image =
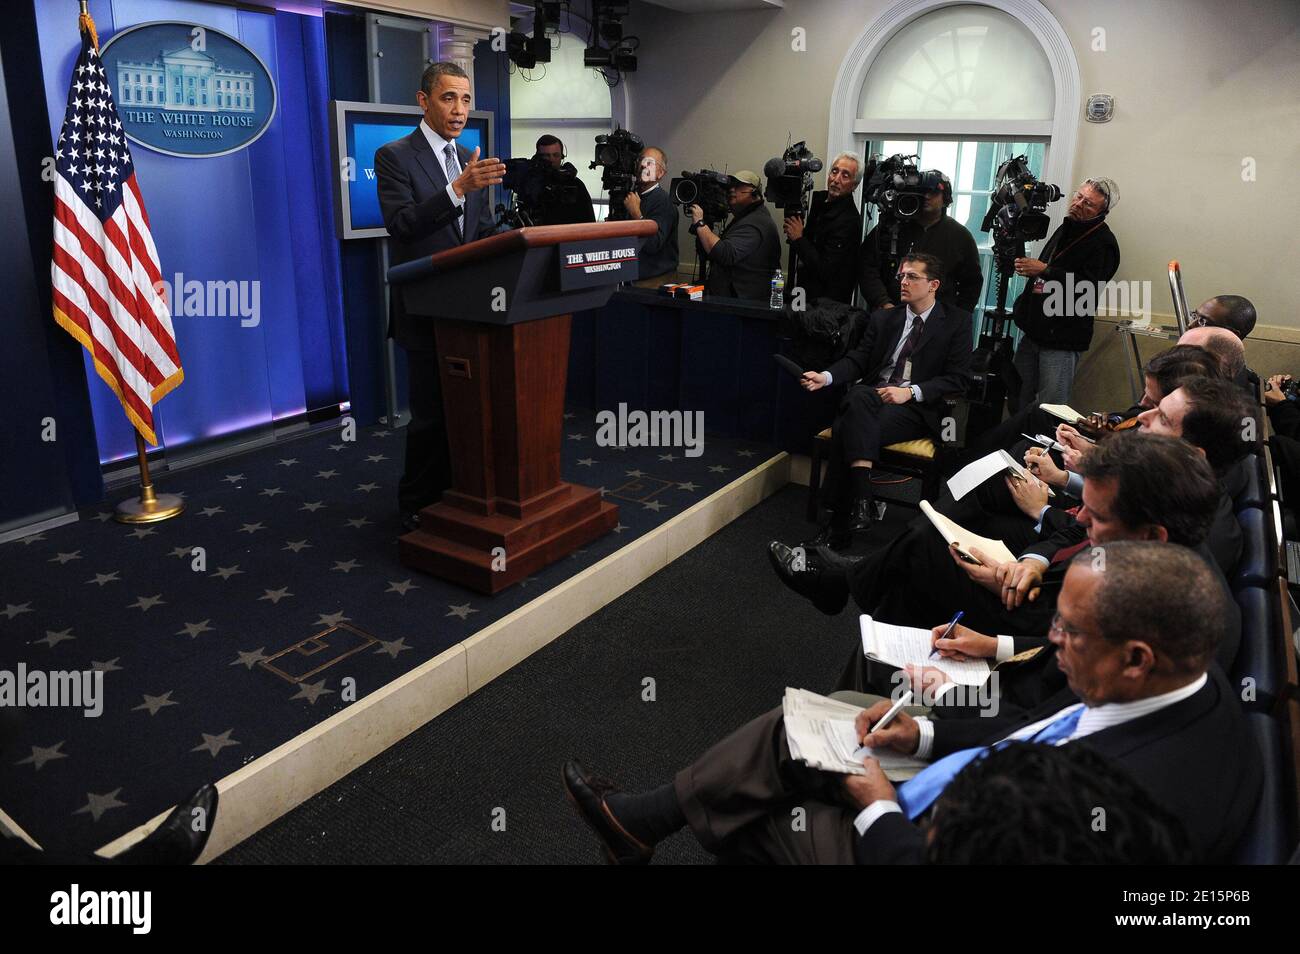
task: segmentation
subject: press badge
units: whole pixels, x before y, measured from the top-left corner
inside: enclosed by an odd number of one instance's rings
[[[912,377],[912,362],[909,357],[905,362],[902,376],[903,380],[911,382]]]
[[[1031,283],[1031,291],[1035,294],[1045,294],[1045,283],[1043,279],[1037,278]]]

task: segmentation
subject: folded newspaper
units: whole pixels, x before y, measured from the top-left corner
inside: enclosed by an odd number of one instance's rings
[[[784,721],[788,747],[793,757],[816,769],[841,774],[865,774],[863,759],[869,755],[878,760],[887,777],[894,781],[907,780],[927,766],[925,762],[884,749],[875,750],[861,746],[855,727],[855,719],[862,708],[801,689],[787,688],[783,702]]]

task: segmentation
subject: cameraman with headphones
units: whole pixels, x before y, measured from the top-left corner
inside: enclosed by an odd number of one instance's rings
[[[1113,278],[1120,264],[1120,247],[1105,218],[1119,199],[1117,184],[1106,178],[1087,178],[1070,197],[1066,217],[1041,250],[1042,258],[1015,258],[1015,273],[1026,278],[1028,282],[1012,308],[1015,325],[1023,332],[1013,362],[1022,379],[1020,395],[1008,394],[1008,403],[1013,413],[1032,403],[1069,403],[1075,374],[1082,353],[1090,347],[1093,331],[1093,314],[1075,311],[1079,304],[1066,299],[1065,315],[1047,315],[1045,306],[1055,286],[1079,289],[1086,284],[1096,284],[1094,302],[1100,299],[1101,285]]]
[[[687,211],[692,221],[689,231],[697,236],[701,247],[709,262],[704,294],[767,302],[770,297],[773,274],[781,263],[781,236],[763,201],[761,180],[755,172],[744,170],[729,177],[728,202],[733,216],[721,235],[716,235],[704,221],[702,208],[697,204],[688,205]]]
[[[564,162],[567,156],[563,142],[551,134],[543,134],[536,142],[536,158],[545,159],[557,173],[567,164],[573,172],[571,195],[567,201],[551,201],[544,205],[539,224],[564,224],[594,222],[595,216],[592,201],[587,187],[577,175],[573,166]]]
[[[897,257],[892,263],[888,260],[891,241],[889,227],[878,221],[862,242],[859,286],[869,311],[897,306],[900,300],[900,287],[896,265],[906,254],[923,252],[937,257],[943,264],[948,279],[939,287],[938,300],[974,314],[983,284],[983,275],[975,239],[966,227],[946,214],[953,200],[952,184],[945,174],[936,170],[928,170],[922,174],[926,189],[922,206],[915,216],[898,220]]]

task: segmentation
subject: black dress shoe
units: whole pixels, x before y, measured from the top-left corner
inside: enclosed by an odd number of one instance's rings
[[[562,768],[562,780],[568,800],[572,803],[588,826],[595,832],[601,843],[609,863],[617,865],[647,865],[653,854],[653,845],[647,845],[625,829],[606,804],[606,796],[619,790],[613,784],[605,780],[588,776],[577,760],[569,760]]]
[[[401,517],[401,528],[403,533],[410,533],[420,529],[420,512],[412,512],[410,513],[403,513]]]
[[[847,603],[849,590],[845,569],[852,564],[821,547],[800,548],[802,553],[778,541],[770,541],[768,548],[769,557],[778,576],[786,586],[812,602],[817,609],[829,616],[839,615]]]
[[[215,785],[210,783],[203,786],[176,807],[158,827],[141,841],[114,858],[114,863],[129,865],[191,865],[200,855],[205,847],[214,822],[218,801],[218,793]]]

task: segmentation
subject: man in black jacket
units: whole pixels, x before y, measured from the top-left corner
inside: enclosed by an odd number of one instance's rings
[[[861,233],[861,215],[853,194],[862,178],[862,160],[856,153],[841,153],[833,162],[827,176],[827,191],[813,193],[807,226],[800,215],[788,215],[784,221],[784,231],[796,260],[794,287],[803,291],[802,307],[806,308],[818,298],[830,298],[847,304],[852,301],[855,285],[858,246]]]
[[[909,253],[901,263],[904,309],[883,309],[870,316],[861,344],[823,372],[805,371],[800,384],[811,392],[837,383],[848,386],[833,427],[825,491],[832,518],[817,542],[841,550],[851,545],[853,533],[869,529],[873,517],[871,470],[884,446],[929,435],[939,438],[944,397],[964,392],[971,374],[972,332],[970,313],[937,303],[935,295],[944,282],[943,264],[927,253]]]
[[[1263,779],[1258,748],[1249,736],[1238,700],[1212,662],[1226,607],[1203,560],[1183,547],[1158,543],[1122,542],[1103,547],[1104,564],[1092,553],[1081,554],[1070,567],[1049,634],[1069,687],[1029,713],[1020,716],[932,721],[900,713],[885,729],[870,731],[889,707],[887,700],[859,714],[855,728],[862,744],[932,761],[924,771],[895,788],[873,757],[864,758],[862,775],[841,775],[815,770],[791,756],[780,707],[746,724],[677,773],[672,783],[644,793],[627,793],[587,775],[577,762],[566,763],[562,776],[570,798],[616,863],[648,863],[657,842],[687,825],[703,846],[720,855],[782,863],[905,863],[921,861],[925,839],[923,824],[960,770],[1007,741],[1022,741],[1048,745],[1084,745],[1115,762],[1183,823],[1199,860],[1218,863],[1229,858],[1253,813]],[[791,824],[792,807],[803,808],[804,825]]]
[[[631,220],[650,219],[656,223],[657,232],[640,246],[639,281],[677,273],[679,259],[677,225],[677,212],[669,197],[659,184],[667,169],[666,155],[658,147],[648,147],[640,154],[638,191],[628,193],[624,200],[624,205]]]
[[[567,184],[568,195],[563,201],[550,198],[550,192],[544,195],[540,214],[535,224],[569,224],[595,222],[595,215],[590,194],[584,182],[578,177],[572,164],[564,163],[567,155],[563,142],[554,135],[544,134],[537,140],[535,157],[545,160],[557,173],[567,167],[567,171],[572,177]]]
[[[706,295],[719,296],[767,302],[770,298],[772,277],[781,264],[781,238],[763,200],[761,180],[756,173],[744,169],[729,178],[728,202],[733,216],[721,235],[717,235],[704,221],[702,207],[694,204],[686,207],[692,221],[689,231],[696,236],[709,264],[704,290]]]
[[[492,233],[494,221],[488,188],[501,182],[506,166],[497,158],[480,159],[477,147],[472,154],[455,143],[463,130],[472,103],[468,75],[454,63],[433,63],[424,71],[417,100],[425,115],[412,134],[381,147],[374,155],[378,197],[390,240],[391,263],[396,264],[430,256]],[[408,358],[408,396],[411,419],[407,427],[404,471],[399,484],[399,507],[404,531],[417,529],[419,510],[438,501],[451,482],[451,467],[432,320],[407,315],[401,293],[391,295],[389,333],[406,350]]]
[[[952,184],[941,172],[926,172],[939,182],[939,187],[926,194],[922,207],[914,217],[897,220],[897,240],[893,241],[890,224],[883,222],[872,228],[861,245],[858,284],[869,310],[896,306],[901,302],[898,263],[907,252],[923,252],[936,256],[943,264],[948,278],[938,295],[940,301],[973,314],[980,299],[983,277],[976,240],[964,225],[948,216],[947,211],[953,200]],[[897,251],[891,258],[891,247]]]
[[[1015,273],[1029,281],[1013,307],[1013,318],[1023,335],[1013,360],[1023,383],[1019,394],[1007,396],[1012,412],[1029,403],[1069,403],[1077,364],[1091,342],[1095,307],[1105,284],[1117,271],[1120,260],[1119,246],[1105,219],[1118,200],[1118,191],[1111,179],[1087,179],[1071,197],[1067,217],[1048,240],[1038,258],[1016,258],[1014,263]],[[1093,295],[1080,292],[1084,285],[1092,285]]]

